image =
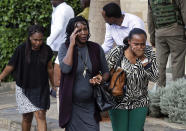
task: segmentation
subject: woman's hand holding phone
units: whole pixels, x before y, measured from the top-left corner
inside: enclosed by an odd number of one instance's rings
[[[148,57],[147,59],[144,55],[141,59],[140,57],[141,62],[144,68],[149,62]]]
[[[70,45],[74,46],[76,42],[76,38],[78,34],[79,30],[79,29],[80,28],[76,27],[70,37]]]

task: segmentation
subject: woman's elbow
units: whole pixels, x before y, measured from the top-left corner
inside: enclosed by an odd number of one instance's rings
[[[68,66],[64,64],[60,64],[60,66],[62,73],[67,74],[71,72],[72,68],[72,66]]]
[[[71,70],[67,70],[63,69],[62,70],[61,69],[62,73],[67,74],[71,72]]]

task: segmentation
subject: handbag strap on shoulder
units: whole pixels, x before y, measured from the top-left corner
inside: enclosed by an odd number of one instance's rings
[[[119,58],[114,69],[115,72],[117,68],[119,65],[121,68],[121,62],[123,58],[124,53],[124,49],[122,48],[120,51]]]

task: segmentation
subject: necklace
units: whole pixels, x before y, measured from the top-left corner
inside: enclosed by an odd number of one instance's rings
[[[82,56],[80,52],[79,51],[78,49],[78,54],[80,57],[83,63],[84,69],[82,74],[84,77],[85,78],[88,68],[87,65],[88,54],[88,50],[86,50],[86,56],[85,61],[84,61]]]

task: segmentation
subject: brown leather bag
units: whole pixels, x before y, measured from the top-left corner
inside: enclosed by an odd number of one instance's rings
[[[111,77],[109,86],[109,90],[113,96],[120,96],[124,95],[125,91],[124,93],[124,87],[126,79],[125,73],[123,69],[121,67],[121,62],[123,58],[124,52],[124,51],[123,49],[120,53],[119,58],[117,62],[115,67],[113,67],[110,71]]]
[[[126,79],[124,70],[122,68],[118,68],[116,69],[112,68],[110,72],[111,76],[111,78],[109,86],[109,90],[113,96],[122,96],[124,93],[124,87]]]

